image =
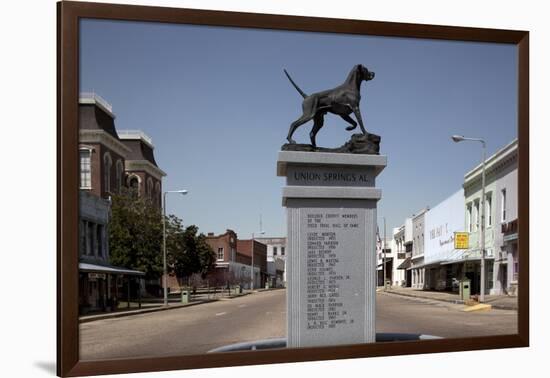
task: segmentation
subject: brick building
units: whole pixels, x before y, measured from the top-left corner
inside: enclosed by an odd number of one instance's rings
[[[117,132],[114,121],[115,117],[111,105],[97,95],[82,93],[79,100],[79,154],[80,164],[79,247],[79,307],[81,313],[100,310],[113,310],[121,297],[129,297],[131,292],[140,296],[144,273],[110,264],[108,235],[111,195],[119,193],[125,188],[135,187],[138,195],[147,196],[160,208],[160,199],[162,191],[162,178],[166,174],[155,164],[152,140],[140,131]]]
[[[267,246],[264,244],[256,240],[248,239],[250,240],[237,240],[237,249],[238,253],[246,256],[251,259],[253,253],[254,277],[254,288],[264,288],[268,279],[267,258]]]
[[[228,229],[224,234],[216,235],[213,232],[208,234],[206,240],[216,254],[216,264],[207,275],[210,285],[224,286],[228,284],[236,285],[239,284],[245,288],[250,288],[252,276],[251,272],[252,262],[251,245],[251,240],[239,240],[236,233],[232,230]],[[254,247],[254,266],[255,288],[264,287],[267,275],[267,260],[266,245],[255,240]]]

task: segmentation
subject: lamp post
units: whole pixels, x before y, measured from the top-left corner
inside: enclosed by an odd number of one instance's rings
[[[163,194],[163,206],[162,204],[163,210],[163,288],[164,302],[164,306],[168,306],[167,285],[167,266],[166,243],[166,194],[171,193],[179,193],[185,195],[189,192],[186,190],[177,190],[175,191],[165,191]]]
[[[254,290],[254,244],[255,234],[253,231],[252,235],[252,239],[251,254],[251,290]],[[262,230],[258,233],[261,235],[265,234],[265,231]]]
[[[480,268],[481,274],[480,281],[480,302],[484,302],[485,298],[485,171],[486,149],[486,143],[483,139],[479,138],[470,138],[459,135],[454,135],[450,138],[456,143],[464,141],[471,141],[480,142],[482,145],[482,162],[481,191],[482,189],[480,207],[481,205],[480,240],[480,251],[481,255],[480,262]]]

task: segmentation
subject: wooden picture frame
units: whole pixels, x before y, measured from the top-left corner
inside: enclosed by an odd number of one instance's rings
[[[519,31],[353,20],[183,9],[63,1],[57,4],[58,25],[57,78],[57,116],[58,120],[57,141],[57,326],[57,375],[62,376],[77,376],[247,365],[412,354],[518,347],[529,346],[529,32]],[[289,349],[267,350],[153,358],[118,359],[95,361],[80,361],[78,353],[79,344],[78,313],[78,256],[75,252],[78,247],[78,127],[79,63],[79,20],[83,18],[138,21],[284,30],[434,39],[515,44],[518,49],[518,102],[517,106],[518,124],[518,241],[521,266],[518,289],[518,333],[513,335],[490,336],[455,339],[445,339]]]

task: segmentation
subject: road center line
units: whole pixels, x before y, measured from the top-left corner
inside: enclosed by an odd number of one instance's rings
[[[228,312],[219,312],[221,313],[217,313],[214,315],[219,316],[224,315]]]

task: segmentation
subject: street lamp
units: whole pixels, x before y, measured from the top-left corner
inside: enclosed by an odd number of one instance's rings
[[[163,288],[164,302],[164,306],[168,306],[167,285],[167,267],[166,244],[166,194],[171,193],[178,193],[183,195],[187,195],[188,191],[183,189],[182,190],[170,191],[165,191],[163,195],[163,254]]]
[[[450,138],[456,143],[464,141],[471,141],[480,142],[482,145],[482,181],[481,208],[480,243],[480,250],[481,254],[480,265],[481,274],[480,281],[480,302],[484,302],[485,298],[485,171],[486,149],[486,143],[483,139],[479,138],[470,138],[459,135],[454,135]]]
[[[254,290],[254,244],[255,234],[253,231],[252,235],[252,239],[251,256],[251,290]],[[265,234],[265,231],[262,230],[258,233],[261,235]]]

